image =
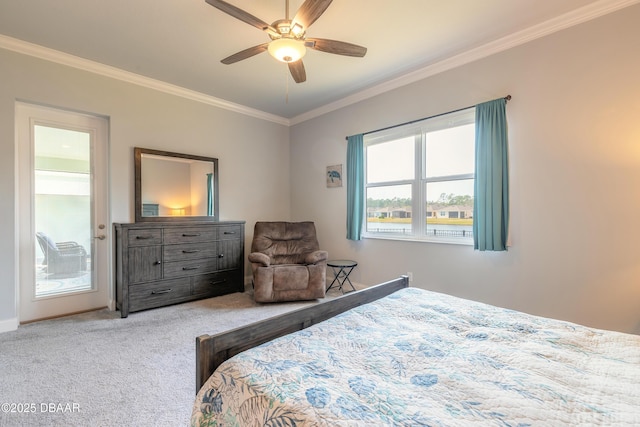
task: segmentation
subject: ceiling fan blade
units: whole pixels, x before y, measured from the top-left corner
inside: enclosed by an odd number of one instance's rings
[[[299,8],[293,20],[292,19],[293,24],[297,23],[301,25],[305,30],[315,22],[324,12],[332,2],[332,0],[306,0]]]
[[[268,43],[263,43],[263,44],[251,47],[242,51],[236,53],[232,55],[221,60],[222,63],[228,65],[248,58],[258,54],[265,51],[268,47]]]
[[[305,46],[315,50],[318,50],[323,52],[354,57],[364,57],[367,51],[367,48],[350,43],[326,39],[314,38],[307,38],[305,41]]]
[[[270,25],[260,19],[237,7],[222,0],[206,0],[207,3],[225,13],[259,29],[265,31],[269,30],[277,34],[277,31]]]
[[[304,65],[301,59],[294,62],[289,62],[288,65],[289,70],[293,78],[296,83],[301,83],[306,81],[306,73]]]

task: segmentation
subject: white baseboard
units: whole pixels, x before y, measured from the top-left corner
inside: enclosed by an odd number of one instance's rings
[[[19,323],[17,318],[11,318],[13,319],[0,320],[0,333],[13,331],[17,330]]]

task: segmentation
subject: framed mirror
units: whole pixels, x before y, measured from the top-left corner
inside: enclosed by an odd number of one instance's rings
[[[154,221],[197,220],[217,221],[219,218],[218,177],[218,159],[200,156],[134,147],[135,178],[135,222]]]

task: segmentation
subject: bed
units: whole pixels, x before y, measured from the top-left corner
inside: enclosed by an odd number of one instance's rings
[[[191,426],[237,426],[262,425],[285,426],[468,426],[592,425],[625,426],[640,425],[640,336],[595,329],[561,321],[539,317],[407,286],[405,277],[277,317],[271,322],[257,324],[215,336],[197,337],[197,395],[192,414]]]

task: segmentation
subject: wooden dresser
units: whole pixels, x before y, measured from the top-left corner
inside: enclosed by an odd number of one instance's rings
[[[116,295],[117,307],[121,312],[121,317],[126,317],[132,312],[188,301],[244,291],[244,221],[206,222],[186,221],[184,222],[147,222],[114,224],[116,255]]]

